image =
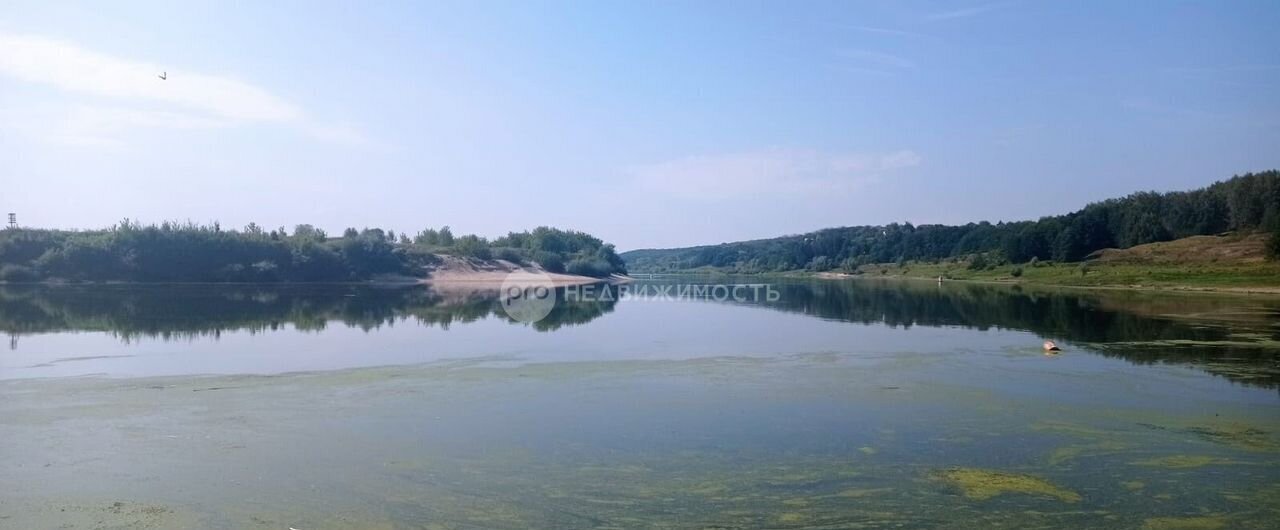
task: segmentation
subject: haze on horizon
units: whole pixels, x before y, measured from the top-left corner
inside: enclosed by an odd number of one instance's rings
[[[1135,191],[1198,188],[1234,174],[1280,167],[1280,51],[1274,43],[1280,4],[1273,2],[1004,2],[622,3],[446,3],[360,6],[324,2],[211,4],[178,2],[56,3],[4,1],[0,30],[0,212],[17,212],[24,226],[100,228],[127,217],[145,222],[177,220],[272,227],[312,222],[334,234],[349,226],[415,231],[443,225],[489,237],[543,225],[587,231],[626,250],[762,238],[828,227],[908,221],[918,224],[1033,219]]]

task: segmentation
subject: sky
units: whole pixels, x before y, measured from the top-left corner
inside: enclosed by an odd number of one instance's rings
[[[0,212],[15,212],[24,227],[103,228],[121,220],[219,222],[223,227],[316,225],[336,234],[348,225],[411,232],[444,225],[488,238],[545,225],[587,231],[625,250],[707,244],[799,233],[826,227],[907,222],[916,224],[1035,219],[1137,191],[1192,189],[1242,173],[1280,167],[1280,1],[1101,1],[561,2],[64,2],[0,0]]]

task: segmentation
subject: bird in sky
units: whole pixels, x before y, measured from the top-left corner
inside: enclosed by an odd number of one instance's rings
[[[167,71],[161,73],[158,77],[162,80],[167,80]]]

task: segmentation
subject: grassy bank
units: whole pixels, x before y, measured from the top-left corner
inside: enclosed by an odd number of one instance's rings
[[[1122,249],[1108,249],[1092,254],[1088,260],[1076,263],[1034,262],[1022,264],[994,264],[978,267],[971,261],[944,261],[936,263],[910,263],[861,266],[858,275],[911,277],[935,279],[939,277],[960,280],[1015,282],[1065,286],[1182,289],[1280,293],[1280,262],[1266,259],[1266,234],[1232,234],[1217,236],[1198,236]]]
[[[1280,293],[1280,264],[1264,263],[1233,265],[1194,265],[1099,263],[1072,263],[1060,264],[1051,262],[1034,265],[1003,265],[981,270],[968,269],[964,263],[919,264],[915,263],[874,265],[863,267],[858,274],[841,274],[817,273],[822,276],[902,277],[908,278],[935,279],[940,276],[953,280],[1011,282],[1066,286],[1148,288]]]

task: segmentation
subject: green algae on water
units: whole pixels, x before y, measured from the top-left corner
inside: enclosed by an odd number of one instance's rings
[[[1150,467],[1160,467],[1168,469],[1189,469],[1201,467],[1209,465],[1228,465],[1237,463],[1229,459],[1198,455],[1173,455],[1136,461],[1131,464],[1136,465]]]
[[[1034,423],[1031,427],[1034,431],[1059,433],[1084,438],[1097,438],[1109,436],[1111,434],[1106,431],[1091,427],[1074,423],[1059,421],[1045,420]]]
[[[1225,528],[1227,524],[1226,517],[1219,515],[1212,516],[1184,517],[1159,517],[1146,519],[1142,527],[1145,530],[1213,530]]]
[[[1165,425],[1145,423],[1139,425],[1157,430],[1168,431],[1188,434],[1209,442],[1247,451],[1262,452],[1280,452],[1280,445],[1271,433],[1256,426],[1237,421],[1216,421],[1202,423]]]
[[[1034,476],[973,468],[952,468],[936,473],[936,477],[960,489],[965,497],[974,500],[984,500],[1007,493],[1018,493],[1053,498],[1069,503],[1079,502],[1082,498],[1078,493],[1056,486],[1043,479]]]
[[[850,498],[860,498],[887,493],[893,491],[893,488],[847,488],[835,494],[837,497]]]
[[[1116,453],[1126,448],[1125,444],[1117,442],[1106,441],[1097,443],[1069,445],[1057,448],[1050,452],[1047,463],[1052,466],[1058,466],[1080,458],[1106,455]]]
[[[785,512],[780,514],[778,518],[779,522],[785,524],[794,524],[801,523],[807,520],[808,518],[805,514],[796,512]]]

